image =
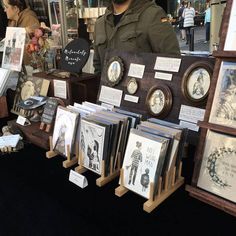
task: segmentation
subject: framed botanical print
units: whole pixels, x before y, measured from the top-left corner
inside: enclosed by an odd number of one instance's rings
[[[185,73],[183,77],[182,84],[182,91],[185,98],[191,103],[197,103],[195,104],[201,103],[205,101],[208,95],[210,87],[211,80],[213,72],[213,66],[210,64],[206,62],[196,62],[189,67]]]
[[[106,69],[106,78],[107,82],[110,86],[114,86],[118,84],[121,80],[123,76],[124,69],[124,65],[122,59],[119,57],[113,57],[108,61]]]
[[[148,110],[153,116],[160,117],[164,117],[170,112],[172,104],[172,95],[171,91],[168,86],[162,85],[160,86],[155,86],[150,89],[147,96],[146,101],[146,105]]]
[[[222,134],[209,130],[206,137],[205,147],[199,176],[197,186],[201,188],[231,201],[236,202],[236,148],[236,137],[230,136],[231,135]]]
[[[222,61],[220,69],[218,79],[216,87],[210,115],[209,122],[222,125],[224,126],[228,126],[234,128],[236,128],[236,63],[234,62]]]
[[[127,90],[129,93],[130,94],[135,94],[137,92],[138,88],[138,83],[135,78],[132,78],[128,81],[127,86]]]

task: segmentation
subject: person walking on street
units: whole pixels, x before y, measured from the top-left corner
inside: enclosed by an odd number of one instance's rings
[[[188,2],[186,7],[183,12],[184,23],[184,27],[186,31],[186,37],[187,35],[186,41],[186,43],[187,45],[190,41],[190,30],[194,25],[195,10],[192,6],[191,8],[191,2]]]
[[[184,1],[182,1],[181,5],[178,11],[179,28],[180,30],[180,38],[183,40],[187,39],[186,38],[186,32],[184,27],[184,23],[183,12],[186,6],[186,2]]]
[[[205,17],[204,22],[206,30],[206,37],[204,43],[208,43],[210,39],[210,27],[211,17],[211,13],[210,2],[207,3],[207,8],[205,12]]]

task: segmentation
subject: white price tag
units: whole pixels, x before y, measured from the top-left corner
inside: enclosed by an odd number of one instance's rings
[[[81,188],[86,188],[84,187],[88,186],[88,182],[85,176],[82,175],[72,170],[70,170],[69,179],[69,181],[75,184]]]
[[[31,124],[29,120],[28,119],[24,117],[19,115],[16,121],[16,123],[22,125],[22,126],[26,126]]]

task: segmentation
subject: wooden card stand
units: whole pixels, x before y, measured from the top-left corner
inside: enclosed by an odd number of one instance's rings
[[[5,96],[1,96],[3,97],[0,97],[0,118],[4,118],[8,116],[8,110],[7,101]]]
[[[184,184],[184,179],[181,175],[182,167],[182,162],[181,162],[179,167],[177,177],[176,174],[176,167],[171,171],[167,172],[164,178],[164,183],[162,183],[162,177],[159,178],[158,185],[158,192],[155,198],[153,200],[154,184],[155,183],[150,183],[150,195],[149,200],[145,202],[143,206],[143,210],[149,213],[151,212],[158,206],[173,193],[182,185]],[[115,194],[120,197],[124,195],[125,193],[129,191],[124,185],[123,169],[121,169],[121,173],[120,186],[115,189]]]
[[[72,158],[71,159],[70,147],[71,146],[67,145],[67,160],[63,161],[63,167],[65,168],[69,168],[74,165],[78,162],[78,144],[76,144],[76,153],[74,157]],[[46,157],[49,159],[59,155],[61,154],[53,150],[52,140],[52,136],[50,136],[49,139],[49,144],[50,150],[46,152]]]
[[[118,157],[117,165],[114,169],[113,165],[114,161],[112,157],[111,159],[110,166],[110,170],[108,175],[106,177],[105,174],[105,161],[103,160],[102,162],[101,177],[97,179],[96,180],[96,185],[100,187],[104,186],[105,185],[111,181],[119,175],[120,171],[121,161],[121,156],[119,152]],[[88,170],[83,165],[83,163],[84,157],[82,152],[80,149],[79,154],[79,166],[76,167],[75,170],[77,173],[81,174]]]
[[[52,125],[50,124],[46,124],[42,122],[40,124],[40,130],[45,130],[45,132],[49,133],[51,130]]]

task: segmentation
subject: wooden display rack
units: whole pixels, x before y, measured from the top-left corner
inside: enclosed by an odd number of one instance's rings
[[[209,119],[212,105],[214,97],[214,94],[222,61],[232,61],[236,62],[236,51],[224,51],[224,46],[227,34],[229,22],[233,0],[228,0],[224,13],[221,28],[219,51],[213,52],[213,55],[217,58],[214,70],[213,77],[213,81],[211,85],[204,121],[198,122],[198,124],[201,128],[200,141],[197,148],[195,159],[194,171],[191,184],[186,186],[186,190],[189,192],[190,196],[194,197],[202,201],[220,209],[236,217],[236,204],[228,200],[214,194],[201,189],[197,187],[197,184],[200,172],[201,165],[203,157],[204,147],[206,136],[208,130],[217,131],[221,133],[232,135],[236,136],[236,128],[228,127],[221,125],[209,123]]]
[[[176,166],[173,170],[166,173],[164,179],[164,183],[162,177],[159,178],[158,185],[158,192],[155,198],[153,200],[154,184],[155,183],[150,183],[150,185],[149,200],[144,203],[143,206],[143,210],[149,213],[151,212],[173,193],[181,186],[184,184],[184,177],[181,176],[182,166],[182,161],[179,166],[177,176],[176,175]],[[120,186],[115,189],[115,194],[119,197],[123,196],[123,195],[129,191],[130,190],[125,187],[124,186],[124,182],[123,169],[121,169],[120,182]]]
[[[117,160],[118,159],[116,167],[114,169],[113,166],[114,162],[113,157],[111,157],[110,166],[110,170],[108,175],[106,177],[105,172],[105,161],[103,160],[102,162],[101,177],[97,179],[96,180],[96,185],[100,187],[104,186],[105,185],[111,181],[115,178],[120,174],[121,162],[121,156],[119,152]],[[75,169],[76,172],[80,174],[81,174],[88,170],[88,169],[83,166],[84,158],[83,153],[80,149],[79,154],[79,160],[78,164],[79,164]]]
[[[70,147],[71,146],[67,145],[67,160],[63,161],[63,167],[65,168],[69,168],[74,165],[78,162],[78,142],[76,145],[76,149],[75,153],[76,152],[75,156],[71,158]],[[47,153],[46,151],[46,157],[49,159],[59,155],[61,155],[61,154],[53,150],[52,140],[52,136],[50,136],[49,139],[49,145],[50,149]]]

